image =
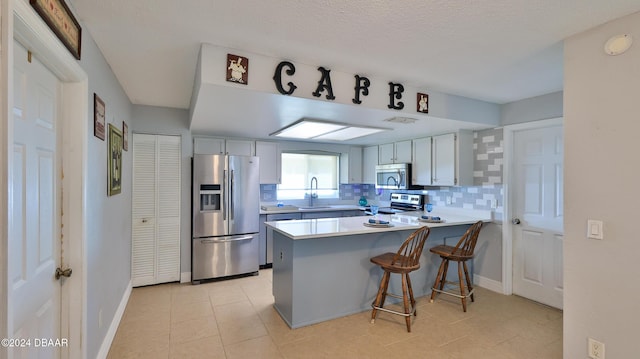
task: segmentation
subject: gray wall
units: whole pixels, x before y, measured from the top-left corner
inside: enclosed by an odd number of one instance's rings
[[[193,151],[192,137],[188,128],[189,120],[189,112],[185,109],[178,109],[135,105],[133,108],[133,126],[131,131],[135,133],[155,134],[164,135],[177,135],[181,136],[182,153],[182,174],[181,179],[182,183],[181,206],[181,240],[180,269],[181,273],[187,273],[191,271],[191,176],[191,159]]]
[[[500,125],[508,125],[533,121],[547,119],[563,117],[563,91],[552,93],[505,104],[501,106],[500,117]]]
[[[638,236],[638,184],[640,180],[640,161],[637,155],[638,134],[640,130],[638,99],[640,92],[640,24],[640,13],[636,13],[573,36],[566,40],[564,66],[565,81],[564,100],[565,168],[564,307],[564,358],[587,358],[587,338],[591,337],[605,343],[607,358],[638,358],[638,323],[640,319],[637,308],[640,295],[637,278],[640,243]],[[624,54],[610,57],[603,52],[603,45],[610,37],[618,34],[631,34],[637,42]],[[604,222],[604,240],[586,239],[587,219],[598,219]]]
[[[107,197],[107,157],[108,137],[103,141],[93,136],[93,124],[87,127],[89,132],[86,147],[87,156],[85,206],[87,225],[86,229],[85,258],[87,281],[87,315],[84,319],[87,328],[86,349],[87,357],[94,358],[98,353],[118,307],[130,282],[131,264],[131,179],[132,151],[124,151],[122,157],[123,165],[122,194]],[[88,31],[84,31],[82,38],[82,59],[79,63],[88,75],[89,102],[87,120],[93,122],[93,97],[94,91],[104,101],[106,122],[122,129],[122,120],[132,127],[132,107],[130,102]],[[101,310],[104,323],[100,327],[98,319]]]

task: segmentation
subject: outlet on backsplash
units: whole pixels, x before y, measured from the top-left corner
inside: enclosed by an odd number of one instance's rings
[[[451,196],[447,196],[445,201],[446,205],[451,205],[452,203],[452,198]]]

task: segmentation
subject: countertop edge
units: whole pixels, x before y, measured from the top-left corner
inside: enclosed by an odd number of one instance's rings
[[[486,223],[493,222],[491,218],[471,218],[451,222],[433,223],[421,223],[414,225],[409,224],[397,225],[391,227],[385,228],[367,227],[363,225],[361,229],[344,232],[316,233],[294,235],[268,222],[264,223],[272,229],[293,240],[302,240],[323,238],[343,236],[347,236],[374,233],[388,232],[406,230],[415,230],[423,226],[428,226],[431,228],[446,227],[451,226],[472,224],[480,220]],[[296,221],[314,221],[318,219],[304,219]]]

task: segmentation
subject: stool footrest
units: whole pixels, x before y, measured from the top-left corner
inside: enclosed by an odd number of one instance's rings
[[[436,292],[448,295],[459,298],[468,298],[474,293],[475,289],[476,288],[474,288],[465,295],[460,294],[452,292],[449,290],[441,290],[437,288],[433,287],[431,289]],[[448,282],[446,283],[451,284],[456,284],[458,283]],[[456,289],[460,290],[457,288],[456,288]]]
[[[399,315],[406,317],[408,317],[414,315],[416,308],[410,304],[411,309],[410,313],[406,313],[393,310],[382,307],[375,306],[375,300],[371,305],[372,308],[386,312]],[[389,293],[386,295],[391,296],[397,298],[404,298],[401,296]]]

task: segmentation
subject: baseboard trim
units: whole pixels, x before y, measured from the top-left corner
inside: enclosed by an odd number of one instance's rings
[[[181,272],[180,283],[187,283],[191,282],[191,272]]]
[[[101,359],[106,359],[108,355],[111,346],[115,337],[119,324],[121,321],[125,311],[132,289],[132,284],[131,280],[128,284],[124,294],[118,307],[111,323],[109,329],[106,334],[96,358]]]
[[[504,293],[503,288],[502,282],[491,279],[481,276],[474,274],[474,283],[478,286],[498,293],[502,294]]]

